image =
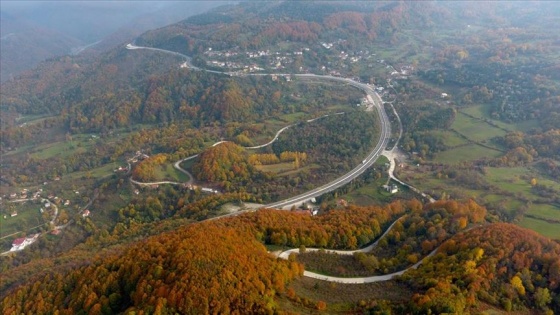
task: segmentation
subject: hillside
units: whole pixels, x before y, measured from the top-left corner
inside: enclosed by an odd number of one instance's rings
[[[57,309],[66,313],[92,313],[143,311],[147,312],[226,313],[232,312],[255,313],[270,311],[283,313],[278,301],[290,295],[290,283],[299,277],[302,271],[298,264],[273,258],[262,244],[279,244],[274,231],[292,231],[285,244],[291,246],[323,244],[331,248],[340,246],[354,248],[356,245],[340,243],[346,237],[361,239],[360,230],[379,225],[371,220],[391,208],[398,212],[410,207],[421,212],[414,204],[404,205],[394,204],[386,208],[352,208],[316,218],[306,217],[284,211],[261,211],[232,218],[195,224],[137,242],[121,253],[95,258],[83,265],[63,272],[49,272],[45,275],[37,274],[41,282],[30,282],[7,292],[2,302],[2,313],[7,314],[23,312],[43,313]],[[460,313],[476,306],[479,300],[507,308],[534,307],[559,310],[558,300],[560,277],[560,245],[528,231],[509,224],[491,224],[465,231],[445,242],[434,257],[417,269],[407,273],[400,279],[416,293],[413,299],[405,306],[408,311],[423,313],[427,311]],[[305,307],[322,307],[320,301],[308,302]],[[442,204],[431,208],[443,210],[450,205]],[[380,233],[378,229],[366,238],[370,240]],[[322,241],[321,234],[330,238]],[[402,306],[387,304],[389,308]]]
[[[9,79],[13,78],[25,70],[31,69],[38,65],[40,62],[52,57],[69,54],[72,48],[80,45],[82,41],[73,37],[54,30],[39,26],[0,10],[1,17],[0,48],[1,55],[0,62],[0,82],[4,82]]]
[[[557,63],[560,47],[559,23],[560,7],[557,2],[491,2],[419,1],[371,2],[249,1],[225,6],[140,35],[97,54],[82,54],[52,58],[2,85],[0,111],[0,279],[3,313],[130,313],[234,313],[385,313],[410,314],[503,312],[559,314],[560,166],[560,80]],[[323,192],[301,196],[290,211],[254,209],[312,191]],[[325,281],[323,277],[382,277],[386,282],[347,284]],[[355,250],[374,244],[370,251],[334,256],[321,249]],[[285,262],[270,255],[295,247],[296,251]],[[347,174],[351,180],[342,186],[322,186]],[[12,244],[35,237],[36,241],[22,250]],[[387,280],[387,274],[402,272],[420,262],[419,268]],[[320,275],[303,278],[301,266]]]

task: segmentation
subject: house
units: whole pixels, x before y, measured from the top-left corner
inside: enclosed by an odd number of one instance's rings
[[[70,200],[66,200],[64,203],[64,206],[66,206],[70,205]]]
[[[90,211],[86,209],[86,210],[83,211],[82,215],[84,218],[89,216],[90,215]]]
[[[392,194],[394,194],[398,192],[398,186],[393,184],[394,185],[383,185],[382,187],[388,192]]]
[[[22,249],[27,245],[26,242],[26,238],[24,237],[20,238],[18,238],[13,241],[12,244],[12,249],[11,247],[10,251],[17,251]]]
[[[9,251],[18,251],[23,249],[27,246],[31,244],[36,241],[40,234],[37,233],[29,237],[15,239],[12,243],[12,247]]]
[[[18,215],[17,211],[14,210],[10,215],[12,217],[14,217]]]
[[[17,198],[17,193],[11,193],[9,197],[10,199],[14,199]]]
[[[218,193],[218,191],[211,188],[202,187],[201,190],[202,192],[211,193]]]
[[[447,93],[441,93],[441,98],[445,98],[449,96],[448,95]]]

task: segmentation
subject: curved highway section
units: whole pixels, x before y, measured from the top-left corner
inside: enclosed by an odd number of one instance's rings
[[[373,107],[377,112],[380,119],[380,138],[377,144],[369,154],[364,158],[362,163],[347,173],[335,180],[329,183],[299,195],[280,201],[268,204],[263,207],[267,208],[288,209],[295,205],[299,205],[314,198],[343,186],[366,171],[377,159],[383,152],[391,137],[391,127],[389,119],[384,109],[382,99],[374,90],[372,86],[346,78],[325,75],[305,74],[293,74],[293,76],[303,78],[326,80],[333,81],[349,85],[360,89],[365,92],[368,100],[372,103]],[[190,69],[229,75],[236,75],[235,73],[229,72],[223,72],[203,69],[196,67],[191,64],[192,59],[188,56],[180,53],[157,48],[138,46],[129,43],[126,48],[130,50],[144,49],[171,54],[186,59],[185,63]],[[262,146],[265,146],[276,140],[280,133],[291,126],[287,126],[280,130],[272,141]],[[251,74],[261,76],[271,74]],[[290,75],[281,73],[275,75]],[[259,148],[260,146],[250,147],[253,148]]]

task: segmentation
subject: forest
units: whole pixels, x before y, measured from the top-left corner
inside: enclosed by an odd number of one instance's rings
[[[415,200],[407,203],[398,202],[382,207],[352,207],[313,218],[286,211],[263,210],[230,218],[193,224],[135,242],[126,249],[83,261],[66,270],[40,272],[32,277],[36,280],[9,290],[3,297],[2,312],[6,314],[25,312],[40,313],[55,311],[71,314],[87,313],[142,312],[220,313],[241,312],[284,312],[277,302],[293,293],[289,285],[301,276],[304,267],[297,262],[277,259],[267,252],[263,244],[275,244],[289,247],[314,246],[329,248],[356,248],[371,242],[394,220],[404,213],[419,213],[438,211],[442,214],[466,215],[483,216],[484,212],[469,212],[480,207],[474,203],[441,202],[424,206]],[[412,286],[416,293],[411,301],[404,306],[407,311],[415,314],[448,312],[461,313],[473,308],[481,301],[503,307],[507,310],[534,307],[551,312],[559,307],[558,300],[560,277],[560,245],[536,234],[509,224],[497,223],[473,227],[443,241],[436,255],[417,269],[407,272],[398,280]],[[307,307],[329,308],[323,301],[307,302]],[[417,219],[415,224],[433,224],[439,220],[428,216],[425,221]],[[384,305],[386,312],[393,308],[403,311],[403,305]],[[366,304],[356,305],[356,309],[381,306]]]
[[[248,2],[224,7],[139,36],[134,44],[172,50],[190,55],[197,66],[235,72],[229,75],[180,68],[182,58],[147,50],[127,50],[124,45],[97,56],[83,55],[55,57],[2,84],[0,109],[1,211],[8,216],[16,206],[7,196],[28,189],[59,197],[60,214],[55,223],[20,212],[17,238],[40,232],[42,237],[23,251],[0,256],[0,311],[6,314],[59,312],[67,314],[126,313],[302,313],[337,312],[378,314],[481,313],[487,309],[509,312],[560,314],[560,251],[559,247],[560,165],[558,46],[558,3],[489,2],[473,4],[466,2],[283,2]],[[404,128],[394,175],[439,200],[423,206],[414,192],[400,185],[398,194],[381,193],[388,167],[377,163],[349,184],[316,198],[317,217],[294,211],[261,210],[231,213],[246,203],[267,204],[320,186],[359,164],[379,138],[378,116],[363,110],[363,93],[348,85],[303,79],[294,73],[317,73],[372,84],[390,112],[395,107]],[[355,288],[302,278],[303,269],[344,276],[383,274],[409,267],[437,248],[437,253],[420,266],[389,282]],[[170,177],[164,172],[175,162],[196,154],[200,157],[181,164],[193,174],[195,182],[221,191],[210,195],[186,185],[135,186],[130,180],[150,181]],[[371,253],[346,257],[305,252],[306,247],[357,249],[372,243],[396,220],[395,227]],[[279,261],[268,252],[300,247],[302,255]],[[358,191],[370,204],[344,206]],[[390,114],[393,142],[398,136],[396,115]],[[246,148],[266,143],[287,126],[272,145],[257,149]],[[370,291],[387,292],[387,296],[363,296]],[[25,204],[37,215],[39,202]],[[360,298],[340,293],[360,290]],[[9,250],[12,238],[0,241]],[[89,218],[81,215],[86,207],[92,212]],[[72,201],[69,207],[61,206],[63,199]]]

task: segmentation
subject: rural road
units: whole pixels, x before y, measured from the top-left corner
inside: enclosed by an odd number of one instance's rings
[[[402,125],[400,119],[394,107],[390,104],[399,122],[399,135],[391,150],[385,150],[391,137],[391,124],[383,105],[381,97],[377,94],[372,86],[346,78],[325,75],[305,74],[291,74],[296,77],[334,81],[355,87],[365,92],[369,104],[368,109],[375,109],[379,116],[381,129],[380,138],[376,145],[365,158],[362,163],[336,180],[302,194],[280,201],[265,205],[264,208],[286,209],[336,189],[346,184],[363,173],[382,155],[389,156],[391,162],[390,177],[400,183],[423,195],[419,190],[395,178],[393,172],[395,163],[391,153],[398,143],[402,134]],[[406,269],[391,274],[366,277],[344,278],[323,275],[304,270],[304,276],[327,281],[352,284],[377,282],[389,280],[421,265],[424,260],[434,255],[438,251],[437,248],[420,261]],[[125,47],[130,50],[143,49],[153,50],[180,56],[186,60],[185,65],[191,69],[234,76],[236,73],[207,70],[192,66],[191,57],[175,52],[156,48],[144,47],[129,44]],[[329,252],[347,255],[351,255],[355,252],[367,252],[377,246],[379,239],[383,238],[400,219],[399,217],[385,232],[377,241],[365,248],[354,251],[329,251]],[[273,143],[278,137],[281,132],[292,126],[290,125],[279,130],[273,140],[265,144],[250,148],[259,148]],[[287,259],[291,253],[299,252],[299,249],[292,249],[279,254],[280,258]],[[238,215],[252,210],[246,210],[224,215],[210,219],[211,220]],[[310,248],[306,250],[316,251],[320,249]],[[174,165],[180,168],[180,161]],[[261,76],[270,74],[251,74]],[[290,74],[275,74],[281,76],[285,76]],[[192,156],[187,159],[196,157]]]
[[[264,205],[265,208],[290,209],[293,205],[298,206],[305,202],[343,186],[366,171],[382,155],[388,157],[391,163],[389,174],[390,178],[433,202],[435,200],[418,189],[400,180],[393,175],[395,164],[392,152],[396,147],[402,135],[403,130],[401,120],[392,103],[388,103],[397,119],[399,127],[399,135],[393,146],[390,150],[385,150],[391,137],[391,123],[383,105],[383,101],[372,85],[362,83],[346,78],[327,75],[305,74],[293,74],[275,73],[275,75],[282,76],[291,76],[303,78],[310,78],[334,81],[356,87],[366,93],[366,97],[369,102],[368,109],[376,110],[380,118],[381,132],[379,141],[372,151],[363,159],[363,163],[357,166],[347,173],[331,182],[304,193],[287,199]],[[203,71],[234,76],[239,75],[234,72],[225,72],[202,69],[191,64],[192,58],[186,55],[180,53],[162,49],[134,45],[131,43],[126,45],[126,49],[133,50],[143,49],[161,52],[171,54],[183,58],[187,67],[193,70]],[[273,140],[265,144],[249,148],[255,149],[269,145],[277,139],[280,133],[292,126],[290,125],[279,130]],[[271,75],[263,73],[255,73],[249,75],[260,76]],[[183,161],[175,163],[180,171],[188,173],[178,165]],[[311,118],[308,122],[315,120]],[[186,158],[188,159],[196,157],[196,156]]]
[[[417,268],[428,258],[433,256],[439,248],[438,247],[418,262],[407,268],[390,274],[364,277],[337,277],[320,274],[309,271],[304,271],[304,276],[320,280],[349,284],[356,284],[380,282],[390,280],[405,273],[406,271]],[[406,216],[402,216],[394,221],[380,237],[373,243],[368,246],[361,249],[348,251],[336,250],[328,250],[316,248],[306,248],[306,251],[316,251],[325,250],[325,252],[329,254],[348,255],[352,255],[357,252],[362,252],[366,253],[371,251],[378,245],[379,241],[385,237],[389,233],[396,223]],[[287,260],[288,260],[291,253],[298,254],[300,249],[290,249],[279,254],[278,257]]]

